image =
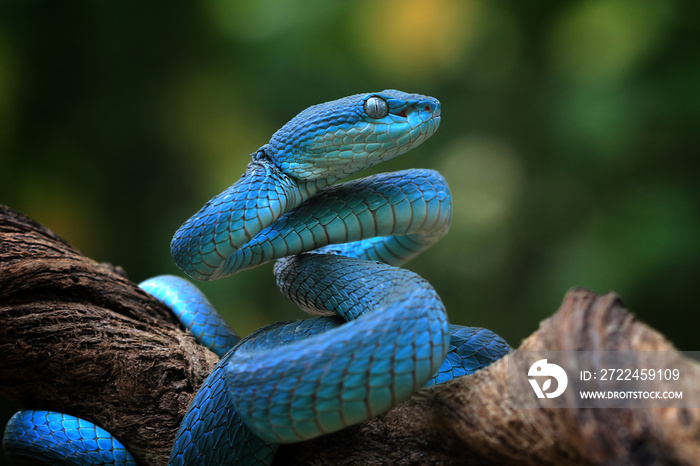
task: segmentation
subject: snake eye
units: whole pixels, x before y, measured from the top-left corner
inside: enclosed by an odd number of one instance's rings
[[[364,111],[369,118],[375,119],[379,119],[383,118],[388,115],[389,111],[388,105],[386,101],[380,97],[376,96],[372,96],[365,101],[364,106]]]

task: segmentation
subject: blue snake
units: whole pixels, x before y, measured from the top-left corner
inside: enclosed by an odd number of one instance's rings
[[[212,199],[177,230],[171,243],[172,258],[187,275],[203,281],[221,278],[272,261],[278,286],[291,301],[316,317],[269,325],[241,339],[216,312],[204,295],[190,281],[174,276],[153,277],[139,286],[170,307],[189,331],[221,358],[193,399],[178,430],[169,465],[270,464],[279,444],[301,441],[334,432],[385,412],[421,388],[474,372],[506,354],[511,349],[503,339],[487,329],[449,325],[446,311],[435,290],[417,274],[397,267],[435,243],[449,229],[451,197],[444,178],[435,171],[418,169],[379,174],[334,185],[338,180],[416,147],[435,132],[441,119],[440,103],[432,97],[389,90],[351,96],[307,108],[282,127],[253,156],[242,178]],[[137,464],[119,440],[89,421],[58,412],[25,410],[15,414],[6,427],[3,446],[10,455],[27,456],[58,464]]]

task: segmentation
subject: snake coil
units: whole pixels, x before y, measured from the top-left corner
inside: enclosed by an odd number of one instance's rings
[[[432,170],[410,170],[379,174],[338,184],[338,180],[414,148],[435,133],[441,118],[440,103],[432,97],[387,90],[351,96],[307,108],[281,128],[254,155],[242,178],[209,202],[178,229],[170,245],[174,260],[187,275],[200,280],[215,280],[274,260],[277,282],[284,295],[315,318],[269,325],[241,340],[194,285],[180,277],[162,276],[147,280],[139,285],[174,310],[183,323],[203,344],[222,357],[192,402],[180,426],[169,460],[173,465],[270,464],[279,444],[301,441],[339,430],[387,411],[420,388],[473,372],[509,352],[508,344],[490,330],[450,325],[443,305],[434,289],[419,275],[398,267],[436,242],[448,231],[452,202],[444,177]],[[136,464],[126,449],[102,429],[86,421],[58,413],[21,410],[7,425],[4,441],[6,452],[75,464]]]

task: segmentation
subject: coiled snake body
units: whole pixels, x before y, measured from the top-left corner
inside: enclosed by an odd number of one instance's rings
[[[191,277],[202,280],[218,279],[277,259],[274,269],[279,288],[291,300],[316,318],[270,325],[241,340],[216,313],[203,295],[189,281],[173,276],[154,277],[139,285],[171,308],[194,335],[222,358],[193,399],[178,431],[170,459],[171,464],[270,464],[278,444],[301,441],[329,433],[385,412],[421,387],[473,372],[509,352],[508,344],[490,330],[449,325],[445,309],[433,288],[418,275],[397,267],[437,241],[448,229],[451,212],[450,193],[442,176],[433,170],[412,170],[380,174],[335,185],[336,181],[413,148],[432,135],[440,123],[440,103],[434,98],[392,90],[356,95],[307,108],[279,130],[254,155],[242,179],[211,200],[176,232],[170,247],[177,265]],[[136,464],[117,440],[92,423],[55,412],[19,411],[6,426],[4,448],[12,454],[38,457],[68,464]]]

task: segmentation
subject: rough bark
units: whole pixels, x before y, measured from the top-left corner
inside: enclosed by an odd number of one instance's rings
[[[69,413],[91,420],[121,439],[141,464],[163,464],[169,453],[179,421],[199,386],[216,362],[216,356],[181,329],[169,310],[121,275],[119,269],[88,259],[52,232],[16,211],[2,206],[0,210],[0,355],[0,393],[31,409],[46,409]]]
[[[90,419],[119,437],[141,464],[165,464],[179,422],[196,390],[216,362],[216,356],[197,344],[164,307],[125,278],[118,268],[91,261],[43,226],[8,208],[0,206],[0,355],[0,393],[30,408],[59,410]],[[667,407],[648,409],[516,409],[508,401],[508,363],[518,356],[518,350],[484,370],[440,386],[423,390],[385,415],[332,435],[299,444],[281,447],[274,464],[697,464],[700,457],[700,410]],[[676,351],[662,336],[634,318],[614,294],[600,296],[579,288],[569,291],[560,309],[521,345],[520,350],[633,350]],[[695,387],[700,383],[700,365],[684,358],[682,384],[674,383],[673,390]]]

